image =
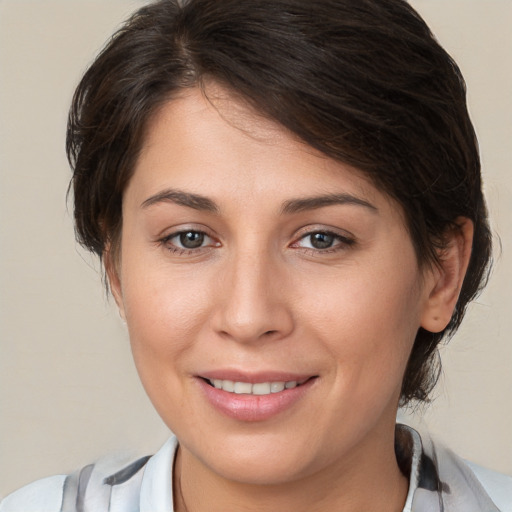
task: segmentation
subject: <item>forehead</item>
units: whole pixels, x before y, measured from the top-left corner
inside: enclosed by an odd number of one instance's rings
[[[128,191],[137,195],[139,201],[170,186],[188,190],[203,195],[214,195],[229,192],[236,197],[242,197],[246,200],[270,185],[272,190],[267,192],[268,201],[278,193],[283,197],[286,193],[303,195],[326,194],[337,192],[349,192],[373,203],[391,202],[394,209],[402,209],[381,191],[360,171],[344,163],[336,161],[301,141],[297,136],[279,124],[256,111],[234,94],[218,86],[209,86],[203,91],[198,88],[186,89],[163,105],[153,116],[148,124],[143,144]],[[306,183],[301,189],[300,182]]]
[[[196,148],[203,147],[213,151],[213,146],[227,138],[233,150],[245,146],[249,157],[250,148],[265,148],[268,153],[277,148],[284,153],[307,153],[318,158],[319,163],[328,159],[325,155],[301,141],[298,136],[256,110],[237,94],[215,84],[210,84],[203,88],[194,87],[181,90],[158,109],[150,119],[147,125],[141,153],[141,160],[159,144],[176,142],[185,149],[190,149],[191,143]]]

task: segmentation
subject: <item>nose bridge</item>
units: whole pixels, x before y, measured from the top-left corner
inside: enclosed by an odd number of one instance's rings
[[[289,333],[293,326],[292,316],[286,303],[280,264],[270,250],[249,245],[236,251],[226,266],[223,278],[224,297],[220,304],[218,331],[240,342],[249,342],[259,340],[264,336],[275,338],[282,337]]]

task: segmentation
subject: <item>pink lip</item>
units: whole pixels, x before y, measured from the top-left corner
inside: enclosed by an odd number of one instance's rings
[[[277,373],[258,373],[250,376],[236,372],[209,372],[196,379],[208,402],[217,410],[227,416],[240,421],[249,422],[255,422],[268,420],[289,409],[304,397],[311,389],[317,379],[311,378],[299,386],[276,393],[265,395],[235,394],[211,386],[205,379],[215,379],[239,381],[253,383],[274,381],[272,382],[295,381],[300,382],[308,378],[296,375]]]
[[[218,379],[221,380],[230,380],[236,382],[258,383],[263,382],[289,382],[291,381],[302,382],[313,376],[310,374],[299,374],[271,371],[265,371],[250,373],[232,369],[223,369],[221,370],[217,370],[202,372],[197,376],[210,380]]]

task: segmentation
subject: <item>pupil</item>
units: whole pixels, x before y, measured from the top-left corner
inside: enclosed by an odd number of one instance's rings
[[[188,249],[192,249],[200,247],[204,241],[204,234],[197,232],[188,232],[180,234],[180,242],[182,246]]]
[[[331,247],[334,241],[334,235],[329,234],[325,233],[316,233],[311,236],[311,243],[314,248],[319,249],[323,249]]]

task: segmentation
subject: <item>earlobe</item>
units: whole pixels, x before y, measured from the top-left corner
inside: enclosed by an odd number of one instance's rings
[[[118,307],[119,313],[122,319],[126,320],[125,316],[124,305],[122,297],[122,292],[121,281],[119,275],[119,264],[112,252],[109,245],[105,250],[103,256],[103,263],[110,290]]]
[[[462,217],[455,220],[455,226],[445,234],[445,246],[440,252],[438,265],[433,268],[426,281],[428,296],[422,314],[421,327],[431,332],[441,332],[449,323],[459,296],[471,255],[473,235],[473,224],[471,220]]]

